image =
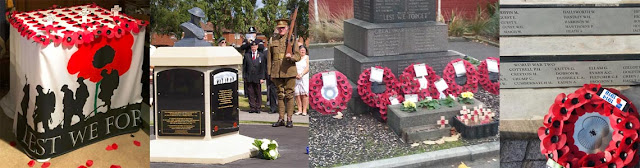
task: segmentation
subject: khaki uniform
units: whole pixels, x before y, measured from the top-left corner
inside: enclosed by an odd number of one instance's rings
[[[292,53],[292,57],[288,59],[285,55],[286,45],[286,37],[278,35],[270,39],[267,60],[267,71],[271,77],[272,80],[276,86],[278,95],[278,109],[281,119],[284,119],[285,111],[289,117],[293,115],[294,101],[293,102],[295,84],[297,71],[295,62],[299,61],[301,58],[298,47],[294,47],[295,53]]]

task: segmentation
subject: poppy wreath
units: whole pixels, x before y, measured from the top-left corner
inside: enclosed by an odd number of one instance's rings
[[[423,99],[427,97],[439,97],[439,93],[435,86],[434,82],[441,78],[437,75],[433,69],[433,68],[425,64],[425,67],[428,74],[427,79],[428,83],[426,89],[420,89],[420,85],[419,80],[415,78],[415,74],[414,63],[405,68],[403,72],[398,79],[399,83],[399,90],[403,95],[410,94],[418,94],[419,99]]]
[[[454,96],[458,96],[461,92],[470,92],[474,93],[477,92],[478,86],[478,75],[474,65],[467,61],[459,58],[448,63],[444,70],[443,74],[443,78],[448,85],[448,92]],[[462,61],[465,67],[467,80],[466,84],[462,86],[458,85],[455,80],[456,74],[452,63],[459,62],[457,61]]]
[[[386,121],[387,106],[391,104],[389,98],[395,95],[399,102],[403,102],[403,97],[399,94],[397,90],[399,90],[397,83],[397,79],[390,69],[385,67],[375,66],[379,69],[383,69],[383,81],[385,85],[385,91],[382,93],[375,93],[371,90],[372,82],[369,80],[371,75],[371,68],[367,68],[361,73],[359,77],[357,89],[360,96],[364,103],[372,107],[378,108],[382,119]]]
[[[334,99],[329,100],[322,96],[321,91],[324,85],[323,86],[322,74],[327,72],[318,73],[312,76],[310,80],[310,86],[309,90],[310,96],[310,104],[313,109],[323,114],[334,114],[345,110],[347,103],[351,98],[352,88],[347,79],[345,75],[337,71],[330,71],[335,73],[338,91],[339,91],[337,95]]]
[[[84,44],[89,44],[94,41],[99,40],[98,37],[116,38],[120,38],[127,32],[139,33],[149,23],[145,21],[133,19],[123,13],[119,13],[119,16],[110,16],[111,19],[105,19],[94,13],[99,13],[101,15],[112,15],[109,11],[94,4],[81,5],[65,8],[53,7],[49,10],[39,10],[28,12],[19,12],[13,11],[5,13],[9,19],[10,24],[16,29],[21,36],[27,39],[31,39],[45,47],[52,43],[56,46],[62,45],[67,48]],[[48,14],[54,14],[61,22],[55,21],[50,25],[46,25],[41,22]],[[94,12],[86,16],[87,22],[81,24],[82,17],[79,12],[84,8],[90,9]],[[76,31],[69,31],[71,28],[79,30]],[[107,24],[112,25],[114,26],[107,26]]]
[[[495,94],[499,94],[500,83],[498,81],[494,82],[492,82],[489,78],[489,72],[487,66],[487,61],[483,60],[478,67],[478,70],[479,82],[485,90],[491,93]],[[495,60],[498,64],[498,68],[499,66],[499,59],[492,57],[488,57],[487,59]]]
[[[602,88],[600,84],[585,84],[583,87],[570,94],[566,95],[562,93],[557,96],[547,115],[544,118],[543,127],[538,128],[538,135],[541,142],[540,147],[541,153],[549,159],[552,159],[561,165],[568,168],[577,167],[632,167],[638,163],[638,157],[633,155],[637,154],[638,144],[638,133],[640,126],[636,107],[624,96],[617,90],[610,88]],[[613,132],[612,138],[605,150],[590,154],[580,151],[575,144],[574,135],[575,123],[579,117],[587,113],[598,113],[603,116],[608,117]],[[619,98],[611,102],[620,104],[621,99],[627,101],[627,107],[622,110],[601,98],[598,94],[601,89],[605,89],[618,96]]]

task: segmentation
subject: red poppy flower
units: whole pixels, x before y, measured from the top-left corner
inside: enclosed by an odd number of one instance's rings
[[[103,70],[107,70],[109,74],[113,70],[117,70],[120,76],[129,70],[132,58],[132,54],[133,36],[127,32],[121,38],[113,39],[101,38],[95,39],[93,45],[87,45],[79,46],[78,50],[72,55],[68,64],[67,69],[70,74],[74,74],[78,73],[78,77],[82,77],[96,83],[102,79],[101,72]]]
[[[139,141],[135,140],[133,142],[135,146],[140,146],[141,144]]]
[[[84,41],[82,38],[82,32],[75,32],[77,33],[72,33],[72,34],[71,38],[73,39],[72,42],[73,42],[77,45],[81,45]]]
[[[51,35],[48,37],[52,40],[52,44],[53,42],[55,46],[57,46],[61,44],[63,39],[63,37],[55,35]]]
[[[112,30],[114,33],[115,38],[119,38],[126,32],[119,26],[115,26]]]
[[[66,47],[70,48],[74,46],[75,42],[75,41],[74,37],[73,37],[75,33],[71,31],[65,31],[64,34],[62,42],[62,44],[65,48]]]
[[[131,21],[124,19],[126,20],[121,20],[121,23],[120,21],[119,27],[123,29],[125,31],[131,31],[131,30],[135,24],[136,23],[129,22]]]
[[[95,39],[93,32],[89,31],[85,31],[81,32],[78,32],[82,34],[83,41],[84,41],[83,43],[87,44],[92,42],[93,40],[94,42],[94,37]]]
[[[36,35],[38,36],[34,36],[34,41],[42,45],[43,47],[48,45],[50,42],[49,38],[46,36],[40,35]]]

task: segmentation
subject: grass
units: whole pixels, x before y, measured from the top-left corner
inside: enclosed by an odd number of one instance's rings
[[[342,9],[336,9],[340,11],[333,14],[330,11],[327,2],[319,2],[318,9],[318,21],[312,18],[309,30],[310,28],[310,35],[313,43],[327,43],[334,42],[343,41],[343,21],[350,18],[353,18],[353,6],[343,6]],[[311,12],[310,15],[314,15]],[[314,18],[317,16],[313,16]]]

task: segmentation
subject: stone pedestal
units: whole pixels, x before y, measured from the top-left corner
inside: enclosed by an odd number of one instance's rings
[[[151,148],[150,153],[152,162],[208,163],[218,163],[222,164],[250,157],[252,152],[258,150],[251,145],[254,139],[239,134],[238,95],[238,69],[242,62],[242,56],[233,47],[162,47],[157,49],[155,53],[151,58],[151,64],[154,68],[154,96],[155,104],[154,122],[155,140],[151,140]]]
[[[439,109],[428,110],[423,108],[417,108],[417,112],[408,112],[402,111],[402,105],[390,105],[388,110],[387,119],[387,123],[391,129],[399,136],[401,137],[403,141],[408,143],[419,142],[426,140],[435,140],[450,135],[451,124],[447,124],[444,128],[439,128],[442,127],[436,123],[442,115],[451,123],[452,118],[460,114],[460,110],[462,110],[462,106],[467,106],[467,108],[471,108],[474,106],[483,105],[482,102],[475,100],[475,103],[470,105],[463,105],[456,103],[454,107],[443,106]]]

